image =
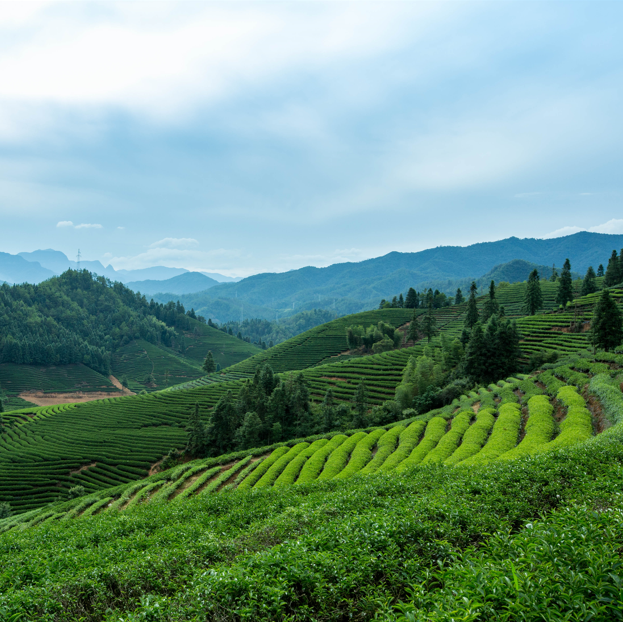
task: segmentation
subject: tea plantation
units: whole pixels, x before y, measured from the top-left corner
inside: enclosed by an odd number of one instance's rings
[[[520,316],[516,285],[499,289],[520,329],[523,360],[537,351],[557,351],[559,360],[466,392],[446,406],[381,426],[329,432],[199,460],[172,459],[171,468],[159,470],[158,463],[172,447],[184,447],[190,413],[198,402],[204,414],[229,390],[233,395],[264,361],[282,375],[302,373],[313,400],[319,402],[330,387],[337,401],[351,400],[362,377],[366,381],[370,406],[392,398],[410,356],[423,354],[425,339],[375,355],[347,357],[346,326],[382,321],[404,329],[413,312],[406,309],[383,309],[336,320],[214,374],[149,394],[4,413],[5,433],[0,436],[0,502],[9,502],[14,514],[0,519],[0,619],[58,621],[338,620],[433,621],[623,621],[623,496],[623,350],[591,352],[587,333],[598,294],[578,297],[565,310],[557,308],[543,283],[547,309],[535,316]],[[131,342],[115,363],[138,377],[146,371],[164,382],[156,345]],[[435,310],[437,327],[450,338],[461,337],[466,305]],[[184,359],[176,366],[166,357],[166,378],[187,379]],[[610,290],[621,307],[623,289]],[[75,499],[67,494],[81,486]]]

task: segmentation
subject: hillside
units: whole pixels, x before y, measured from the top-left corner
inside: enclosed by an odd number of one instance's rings
[[[136,292],[147,296],[151,296],[158,293],[166,293],[178,295],[193,293],[206,290],[218,284],[219,282],[199,272],[184,272],[186,273],[164,280],[154,280],[134,281],[126,283],[126,286]]]
[[[445,409],[388,426],[331,434],[180,465],[135,483],[126,483],[141,466],[139,453],[135,467],[113,468],[93,463],[68,478],[92,493],[0,521],[0,557],[4,570],[0,585],[0,604],[8,615],[41,618],[45,611],[58,610],[63,621],[85,616],[85,593],[89,594],[87,620],[123,620],[140,615],[147,619],[194,620],[199,615],[211,618],[272,620],[295,616],[306,620],[379,617],[389,620],[515,619],[540,620],[545,610],[551,620],[569,619],[578,601],[593,619],[617,620],[618,602],[609,596],[616,585],[623,528],[617,483],[623,463],[623,396],[619,387],[623,354],[575,355],[536,375],[511,378],[462,397]],[[111,578],[92,583],[92,573]],[[487,595],[473,603],[474,592]],[[107,481],[122,484],[105,489]],[[41,422],[63,414],[49,414]]]
[[[600,263],[606,264],[612,250],[623,248],[623,235],[615,235],[582,232],[569,236],[546,240],[509,238],[504,240],[476,244],[465,247],[439,247],[413,253],[392,252],[384,256],[356,263],[335,264],[325,268],[308,267],[279,274],[258,274],[234,283],[221,284],[201,293],[179,298],[186,307],[190,306],[207,317],[218,317],[221,321],[238,320],[241,304],[277,310],[285,310],[295,305],[297,310],[313,308],[334,308],[342,314],[363,310],[412,287],[418,288],[431,286],[432,282],[462,279],[470,281],[486,274],[497,266],[519,259],[547,267],[547,276],[551,273],[553,263],[560,269],[566,258],[570,259],[573,270],[583,275],[590,264],[596,269]],[[246,312],[246,317],[271,317],[267,310],[264,316]],[[349,311],[341,311],[340,304],[345,304]],[[164,296],[161,301],[171,300]]]
[[[202,377],[201,363],[211,349],[216,363],[223,367],[236,363],[260,351],[259,347],[241,341],[198,320],[192,310],[188,312],[179,304],[157,305],[119,283],[112,283],[85,270],[79,271],[70,270],[36,285],[0,286],[0,363],[16,365],[22,371],[10,373],[21,377],[19,390],[0,365],[0,390],[6,391],[11,399],[29,390],[46,391],[42,375],[31,373],[33,369],[75,369],[76,364],[92,369],[91,385],[79,381],[80,391],[93,391],[94,387],[111,386],[108,377],[114,375],[120,380],[128,380],[134,390],[151,390]],[[58,384],[58,392],[75,391],[75,382]],[[140,361],[148,349],[151,353],[148,361]]]

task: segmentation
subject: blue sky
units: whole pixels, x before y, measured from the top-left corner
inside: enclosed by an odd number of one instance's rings
[[[160,265],[215,271],[233,276],[366,259],[394,250],[415,251],[437,245],[465,244],[508,237],[545,237],[585,230],[623,234],[623,7],[620,2],[585,2],[104,2],[17,2],[0,4],[0,250],[12,253],[51,247],[128,269]]]

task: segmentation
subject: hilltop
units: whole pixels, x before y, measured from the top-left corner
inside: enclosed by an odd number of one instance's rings
[[[178,297],[185,306],[190,306],[207,317],[218,318],[220,322],[240,319],[241,310],[248,317],[273,318],[275,310],[331,309],[342,315],[374,308],[382,298],[388,298],[411,287],[418,289],[432,287],[451,294],[460,286],[485,276],[497,266],[520,259],[541,266],[544,274],[550,275],[554,263],[561,269],[564,259],[569,258],[574,271],[583,276],[590,264],[596,271],[599,264],[607,260],[611,249],[623,248],[623,235],[615,235],[581,232],[570,236],[546,240],[509,238],[504,240],[480,243],[464,247],[439,247],[412,253],[392,252],[384,256],[356,263],[342,263],[323,268],[308,267],[277,274],[270,273],[254,275],[235,283],[220,284],[204,292]],[[172,300],[171,296],[158,296],[160,302]],[[507,278],[514,278],[510,269]],[[253,313],[243,310],[253,307]]]

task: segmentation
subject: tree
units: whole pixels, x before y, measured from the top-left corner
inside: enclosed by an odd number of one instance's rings
[[[437,325],[436,319],[433,315],[433,309],[432,304],[429,303],[428,310],[421,323],[421,330],[424,335],[430,344],[432,337],[436,336],[439,332],[436,325]]]
[[[619,262],[616,250],[613,250],[606,270],[604,283],[605,287],[611,287],[617,284],[621,281],[621,277],[619,273]]]
[[[554,263],[552,267],[552,273],[550,277],[550,282],[556,282],[558,278],[558,273]]]
[[[573,300],[573,286],[571,272],[571,265],[569,259],[567,258],[564,263],[559,281],[556,302],[564,307]]]
[[[601,264],[598,266],[597,277],[603,277],[604,275],[604,268],[603,264]]]
[[[603,349],[607,351],[620,345],[623,340],[623,321],[621,312],[616,303],[611,297],[608,289],[604,289],[594,310],[591,326],[591,330],[590,339],[595,348]]]
[[[524,300],[524,309],[531,315],[535,315],[537,311],[543,308],[543,300],[538,270],[534,269],[530,274],[527,284]]]
[[[332,430],[336,424],[336,414],[335,403],[332,390],[329,387],[326,392],[321,406],[322,420],[322,425],[325,432]]]
[[[10,504],[7,502],[3,502],[1,503],[0,504],[0,520],[12,516],[12,512]]]
[[[464,362],[464,370],[465,374],[476,379],[480,379],[485,377],[487,373],[487,358],[488,354],[483,330],[481,325],[478,321],[472,328],[469,341],[466,348]]]
[[[581,291],[581,295],[584,296],[594,293],[598,290],[596,279],[596,275],[594,270],[592,266],[589,267],[584,278]]]
[[[246,449],[260,446],[260,437],[262,430],[262,421],[256,412],[247,412],[244,417],[243,423],[238,429],[235,434],[236,446],[240,449]]]
[[[418,295],[415,289],[411,287],[408,291],[405,302],[405,308],[409,308],[413,309],[417,308],[419,304]]]
[[[465,299],[460,288],[457,288],[457,289],[454,302],[455,305],[459,305],[463,303]]]
[[[402,292],[399,296],[398,302],[398,306],[399,308],[403,308],[404,306],[404,298]]]
[[[467,305],[467,310],[465,320],[465,327],[470,330],[479,320],[479,314],[477,306],[477,302],[476,298],[477,290],[476,283],[473,281],[470,287],[470,294]]]
[[[489,291],[489,299],[485,303],[483,311],[483,321],[487,320],[491,317],[498,314],[499,310],[499,304],[495,296],[495,283],[493,279],[490,284]]]
[[[221,397],[214,408],[210,422],[206,434],[206,446],[215,455],[224,454],[232,448],[234,441],[235,432],[238,426],[238,415],[234,403],[231,391],[228,391],[225,395]]]
[[[421,329],[416,311],[414,310],[413,314],[412,319],[409,326],[409,331],[407,337],[407,341],[411,341],[416,342],[419,338],[419,333]]]
[[[185,450],[191,457],[204,457],[206,450],[206,434],[205,427],[200,417],[199,403],[196,403],[194,408],[189,417],[187,428],[187,442]]]
[[[366,413],[368,406],[367,399],[367,390],[364,379],[362,378],[356,389],[353,399],[353,415],[352,426],[354,429],[365,427],[366,420]]]
[[[213,356],[211,351],[208,352],[201,368],[208,374],[212,373],[216,371],[216,363]]]

